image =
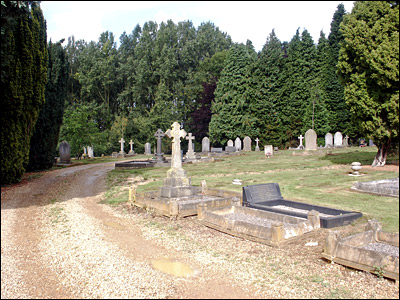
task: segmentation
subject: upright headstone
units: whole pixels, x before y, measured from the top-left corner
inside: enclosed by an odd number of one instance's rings
[[[238,136],[235,140],[235,146],[237,150],[237,151],[241,151],[242,149],[242,142],[240,138]]]
[[[348,143],[349,137],[347,134],[343,139],[343,147],[348,147]]]
[[[340,133],[339,131],[335,133],[334,138],[334,146],[337,147],[342,147],[343,145],[343,138],[341,132]]]
[[[129,143],[130,147],[130,150],[128,154],[131,155],[135,154],[134,150],[133,149],[133,145],[134,143],[131,139]]]
[[[124,145],[125,141],[123,138],[124,137],[122,137],[119,142],[121,144],[121,148],[120,153],[121,155],[125,155],[124,149]]]
[[[145,155],[149,155],[153,154],[151,152],[151,144],[148,142],[146,142],[144,146],[144,153]]]
[[[298,137],[300,141],[299,147],[298,145],[297,149],[304,149],[303,142],[304,137],[301,135]]]
[[[202,152],[205,152],[206,153],[210,151],[210,142],[208,137],[204,137],[202,140]]]
[[[273,156],[273,146],[271,145],[264,145],[264,152],[266,157],[268,158],[272,156]]]
[[[88,156],[89,158],[93,158],[94,156],[93,147],[91,146],[87,146]]]
[[[255,151],[260,151],[259,144],[258,146],[259,139],[257,138],[255,139],[256,143]]]
[[[162,136],[163,138],[165,134],[164,133],[161,129],[158,129],[154,135],[157,139],[157,151],[155,155],[156,155],[156,159],[158,162],[162,162],[164,159],[163,154],[161,150],[161,142]]]
[[[234,144],[232,140],[228,140],[227,145],[227,146],[232,147],[234,146]]]
[[[192,133],[189,133],[186,137],[186,138],[189,142],[188,146],[188,150],[186,154],[187,159],[191,160],[196,159],[195,153],[193,149],[192,140],[196,139],[195,138],[195,136],[192,136]]]
[[[64,142],[61,142],[59,147],[60,159],[60,163],[63,164],[71,164],[70,153],[70,146],[67,141],[62,141]]]
[[[305,150],[317,150],[317,136],[316,132],[312,129],[309,129],[305,134]]]
[[[369,143],[368,146],[375,146],[375,145],[371,139],[369,139]]]
[[[328,148],[333,147],[333,138],[332,134],[328,132],[325,136],[325,147]]]
[[[83,147],[84,153],[85,158],[87,155],[87,148],[85,147]]]
[[[172,130],[168,129],[165,133],[165,135],[172,139],[172,147],[171,164],[171,168],[167,172],[167,178],[164,179],[164,184],[161,190],[161,197],[168,197],[168,198],[193,195],[195,192],[194,186],[191,186],[190,179],[186,177],[186,173],[182,166],[180,139],[185,138],[186,134],[187,134],[185,130],[181,129],[178,122],[174,122],[172,125]]]
[[[248,136],[246,136],[243,141],[243,151],[251,151],[251,138]]]

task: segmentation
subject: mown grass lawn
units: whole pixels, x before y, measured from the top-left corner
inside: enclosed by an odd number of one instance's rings
[[[386,197],[356,192],[350,189],[355,181],[366,181],[395,178],[399,176],[398,168],[394,171],[386,171],[379,167],[360,169],[363,176],[357,177],[347,176],[351,171],[351,163],[355,161],[361,162],[362,166],[370,166],[377,151],[376,147],[351,147],[346,148],[314,151],[307,155],[301,155],[304,151],[285,150],[276,152],[273,157],[266,159],[263,152],[246,152],[240,155],[225,156],[209,162],[186,164],[182,165],[191,179],[193,185],[200,185],[202,180],[206,180],[207,187],[241,192],[243,186],[257,184],[275,182],[279,184],[284,199],[325,206],[338,209],[358,211],[363,212],[363,217],[355,222],[364,222],[368,219],[375,218],[381,222],[384,230],[397,233],[399,229],[399,198]],[[130,185],[127,181],[128,177],[142,178],[150,182],[137,186],[137,192],[157,190],[162,186],[168,167],[151,168],[131,170],[114,170],[108,173],[108,193],[107,202],[112,203],[128,201],[128,193],[126,189],[121,192],[122,186]],[[391,155],[388,159],[388,164],[398,164],[399,158]],[[242,186],[232,184],[233,179],[242,179]]]

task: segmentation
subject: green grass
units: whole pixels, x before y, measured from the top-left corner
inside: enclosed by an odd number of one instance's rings
[[[384,230],[392,232],[398,232],[399,224],[399,199],[392,197],[385,197],[356,192],[350,189],[354,182],[395,178],[399,176],[399,172],[383,171],[378,167],[371,170],[361,169],[362,177],[347,176],[351,171],[351,162],[360,161],[363,167],[371,165],[377,151],[377,147],[351,147],[338,149],[318,150],[307,156],[292,155],[294,151],[298,155],[302,152],[290,150],[281,150],[274,154],[273,158],[266,159],[263,152],[248,152],[241,155],[224,156],[218,161],[183,165],[194,186],[199,186],[202,180],[206,180],[207,187],[242,192],[242,186],[275,182],[279,184],[284,199],[291,200],[346,210],[359,211],[363,213],[363,217],[360,221],[364,222],[368,219],[375,218],[380,221]],[[155,167],[150,168],[131,170],[112,170],[108,175],[108,184],[109,188],[107,202],[113,202],[113,195],[117,195],[117,202],[128,201],[127,191],[126,198],[121,197],[120,189],[127,184],[127,177],[139,176],[153,181],[137,187],[137,192],[141,192],[158,190],[162,185],[169,167]],[[398,162],[398,156],[389,156],[387,162]],[[232,181],[237,178],[242,180],[243,185],[233,185]],[[329,150],[331,154],[327,154]]]

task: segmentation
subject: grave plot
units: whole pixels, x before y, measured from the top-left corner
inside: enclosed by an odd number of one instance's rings
[[[326,240],[322,257],[333,262],[338,263],[353,268],[373,273],[377,275],[397,280],[399,280],[399,233],[389,233],[381,231],[380,225],[374,220],[370,220],[368,224],[365,232],[360,233],[343,238],[339,237],[337,232],[334,231],[330,232]]]
[[[146,168],[155,166],[156,162],[155,160],[134,160],[130,161],[115,163],[115,168],[122,169],[129,169]]]
[[[240,193],[226,191],[215,189],[207,189],[202,191],[200,187],[194,187],[193,185],[194,194],[189,196],[173,197],[161,197],[160,191],[141,193],[137,194],[133,203],[135,206],[143,208],[147,207],[153,209],[157,214],[169,217],[185,217],[195,215],[198,213],[197,208],[199,204],[206,203],[208,207],[230,206],[235,202],[240,202]]]
[[[395,178],[393,179],[389,179],[379,180],[364,182],[355,182],[351,188],[353,190],[357,190],[355,191],[369,193],[378,195],[383,196],[399,197],[399,178]]]
[[[206,203],[198,205],[198,219],[199,223],[228,234],[266,244],[272,246],[279,247],[288,241],[309,234],[320,227],[320,222],[318,212],[314,211],[309,212],[306,220],[302,218],[295,217],[277,213],[240,206],[239,201],[228,207],[224,207],[210,208]]]
[[[330,228],[349,224],[354,220],[361,217],[363,213],[336,209],[293,201],[283,199],[282,194],[281,196],[279,185],[276,183],[269,183],[265,184],[260,184],[243,187],[243,206],[263,210],[274,212],[306,219],[308,211],[315,210],[319,212],[321,225],[322,228]]]

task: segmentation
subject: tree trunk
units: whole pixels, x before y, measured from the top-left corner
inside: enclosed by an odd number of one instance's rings
[[[373,167],[380,166],[378,167],[383,167],[386,163],[387,156],[390,144],[390,139],[387,140],[387,141],[378,146],[378,151],[371,166]]]

